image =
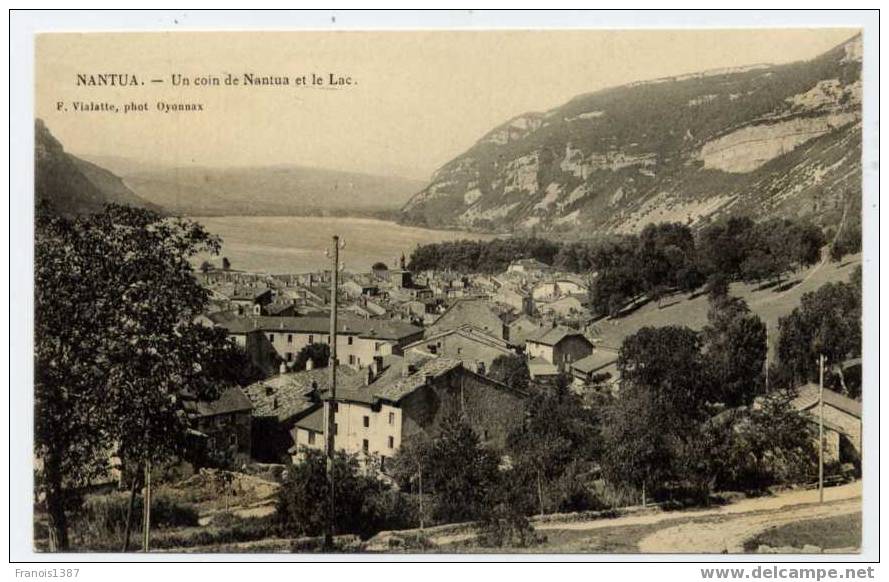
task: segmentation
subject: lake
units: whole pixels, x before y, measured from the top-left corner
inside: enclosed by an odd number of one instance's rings
[[[221,217],[190,217],[205,226],[209,232],[223,237],[223,244],[221,254],[215,257],[200,256],[196,258],[195,265],[207,258],[219,268],[223,256],[230,260],[232,269],[276,273],[298,273],[329,269],[330,261],[325,255],[325,249],[330,248],[332,235],[339,234],[345,245],[340,254],[341,261],[349,271],[368,271],[374,262],[382,261],[391,267],[395,266],[402,253],[409,259],[411,252],[420,244],[464,239],[489,240],[495,236],[458,231],[434,230],[399,225],[393,222],[362,218],[225,216]]]

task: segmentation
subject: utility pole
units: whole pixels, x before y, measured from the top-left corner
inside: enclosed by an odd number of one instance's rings
[[[824,361],[825,357],[822,353],[819,357],[819,503],[824,503],[824,442],[823,438],[824,428]]]
[[[420,524],[420,529],[422,533],[424,530],[424,517],[423,498],[422,475],[422,467],[420,464],[418,473],[419,479],[419,502]]]
[[[143,497],[143,552],[148,552],[150,543],[150,535],[151,487],[151,462],[147,459],[145,466],[145,494]]]
[[[327,461],[326,468],[328,488],[328,511],[326,529],[324,541],[325,549],[329,551],[333,550],[333,539],[335,532],[335,488],[334,475],[335,441],[336,374],[337,358],[337,300],[340,240],[338,235],[333,235],[331,287],[331,298],[329,351],[330,389],[326,408],[327,416],[326,431],[327,435],[326,444]]]

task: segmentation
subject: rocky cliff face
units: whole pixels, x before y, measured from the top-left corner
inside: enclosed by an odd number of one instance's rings
[[[651,221],[669,220],[696,223],[737,211],[764,217],[773,214],[811,216],[824,223],[835,222],[851,202],[859,203],[861,187],[861,38],[857,37],[811,61],[778,66],[759,66],[655,80],[582,95],[551,111],[521,115],[492,130],[466,152],[436,171],[431,182],[402,208],[402,220],[409,223],[490,230],[574,231],[580,234],[593,230],[636,231]]]

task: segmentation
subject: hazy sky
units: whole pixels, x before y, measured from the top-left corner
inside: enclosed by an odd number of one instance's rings
[[[127,156],[141,160],[217,166],[295,164],[422,178],[464,150],[497,125],[521,113],[551,109],[582,93],[635,81],[718,68],[760,63],[780,63],[811,58],[856,34],[848,29],[633,31],[365,32],[257,32],[49,34],[37,37],[37,113],[70,153]],[[358,84],[343,88],[290,87],[171,87],[172,73],[187,77],[253,74],[311,78],[311,74],[349,76]],[[76,86],[77,74],[132,73],[145,85],[117,88]],[[148,104],[148,113],[73,112],[73,101]],[[166,114],[156,111],[158,103],[202,103],[204,111]],[[57,111],[60,100],[69,111]]]

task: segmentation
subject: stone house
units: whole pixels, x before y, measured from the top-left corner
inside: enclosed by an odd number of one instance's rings
[[[828,462],[849,462],[860,466],[862,450],[862,440],[861,403],[827,388],[823,389],[824,404],[825,448],[825,457]],[[817,384],[810,383],[798,388],[796,397],[792,402],[794,408],[804,413],[816,426],[819,421],[819,388]]]
[[[283,363],[285,367],[294,361],[300,350],[313,343],[330,343],[330,325],[328,316],[305,316],[301,317],[260,317],[235,319],[222,324],[239,345],[245,349],[255,364],[268,373],[274,373]],[[401,321],[382,319],[369,319],[344,315],[338,318],[337,344],[338,358],[341,363],[357,369],[363,368],[371,363],[375,356],[384,356],[401,352],[404,346],[423,337],[423,329]]]
[[[434,335],[444,331],[458,329],[467,325],[472,326],[499,339],[503,339],[505,334],[503,321],[491,302],[484,298],[462,298],[455,301],[427,328],[427,335]]]
[[[490,369],[492,363],[497,357],[511,355],[515,353],[506,341],[496,337],[472,325],[464,325],[462,327],[433,334],[404,347],[405,354],[412,353],[429,356],[442,357],[458,360],[468,369],[481,374]]]
[[[237,467],[249,461],[252,451],[252,412],[253,406],[250,400],[241,388],[235,386],[227,389],[214,401],[185,400],[185,410],[191,424],[191,443],[197,443],[198,450],[192,453],[205,462],[232,467]]]
[[[523,422],[526,394],[467,369],[460,361],[445,357],[432,358],[394,356],[381,361],[369,370],[364,385],[353,385],[343,390],[338,387],[335,414],[335,448],[357,454],[365,460],[378,459],[384,471],[386,462],[405,441],[421,435],[436,436],[446,415],[453,412],[462,413],[484,443],[499,447],[504,445],[508,434]],[[302,447],[323,450],[329,402],[323,401],[295,422],[292,454],[295,460],[300,460]]]
[[[560,373],[568,371],[573,363],[586,357],[593,353],[593,344],[583,333],[577,330],[563,326],[555,326],[548,328],[544,328],[526,338],[525,347],[527,356],[532,360],[539,358],[555,366]]]

